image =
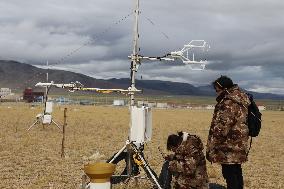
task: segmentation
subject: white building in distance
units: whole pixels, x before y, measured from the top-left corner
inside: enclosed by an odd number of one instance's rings
[[[157,108],[168,108],[168,104],[166,103],[157,103]]]
[[[113,106],[124,106],[125,104],[124,100],[114,100],[113,102]]]
[[[262,111],[266,110],[266,107],[262,105],[259,105],[258,107],[260,111]]]
[[[0,88],[0,94],[1,98],[3,96],[11,95],[11,89],[7,88]]]

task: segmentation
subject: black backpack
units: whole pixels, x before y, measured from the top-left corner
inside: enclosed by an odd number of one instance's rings
[[[248,114],[247,121],[249,132],[249,136],[251,137],[250,144],[247,154],[247,157],[251,148],[252,142],[252,137],[254,137],[258,136],[259,133],[261,128],[261,117],[262,115],[259,110],[253,99],[253,95],[248,93],[247,94],[248,96],[250,101],[250,105],[248,107]]]
[[[261,128],[261,117],[262,115],[259,110],[253,99],[253,95],[248,93],[247,94],[248,96],[250,101],[250,105],[248,107],[248,115],[247,122],[249,130],[249,136],[254,137],[258,136]]]

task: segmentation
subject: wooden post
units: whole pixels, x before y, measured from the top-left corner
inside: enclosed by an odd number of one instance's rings
[[[64,117],[63,132],[62,143],[61,154],[61,158],[65,158],[65,150],[64,152],[65,148],[65,129],[67,125],[67,114],[66,116],[67,112],[67,108],[64,108]]]

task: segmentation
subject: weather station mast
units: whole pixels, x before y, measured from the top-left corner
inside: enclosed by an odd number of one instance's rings
[[[133,49],[131,57],[130,55],[131,61],[131,79],[131,89],[136,89],[135,84],[135,76],[139,66],[141,64],[139,55],[138,38],[139,40],[138,26],[139,28],[138,21],[140,12],[139,7],[139,0],[136,0],[136,6],[134,11],[135,15],[134,31],[133,42]],[[134,93],[130,93],[130,103],[131,107],[135,105]]]
[[[189,44],[185,45],[184,46],[181,50],[171,52],[161,57],[148,57],[139,55],[140,48],[139,47],[139,41],[138,43],[139,37],[139,21],[140,7],[139,9],[140,0],[135,0],[136,2],[134,13],[135,19],[134,17],[133,42],[133,46],[132,55],[128,56],[131,60],[131,69],[130,67],[131,72],[130,77],[131,81],[131,85],[129,89],[130,99],[130,104],[131,106],[135,106],[135,102],[134,93],[137,92],[141,92],[141,90],[137,90],[135,84],[136,84],[135,77],[136,73],[138,69],[141,64],[141,60],[156,61],[175,61],[176,59],[180,59],[183,63],[191,66],[194,65],[198,65],[199,67],[200,68],[196,68],[190,67],[190,69],[195,70],[204,70],[205,68],[205,64],[208,62],[205,60],[195,60],[195,56],[193,52],[191,57],[190,58],[189,54],[191,50],[199,48],[204,50],[202,51],[206,51],[211,48],[210,47],[208,43],[203,40],[192,40]]]
[[[133,47],[132,54],[127,57],[131,60],[130,75],[130,86],[128,89],[128,94],[130,97],[130,130],[128,139],[125,146],[114,155],[107,163],[117,163],[116,159],[120,157],[126,150],[127,156],[126,175],[119,175],[116,177],[126,177],[129,179],[133,177],[137,178],[137,171],[137,167],[141,167],[145,171],[148,178],[157,188],[162,189],[158,181],[157,175],[150,167],[147,161],[144,157],[143,151],[144,147],[144,143],[150,141],[152,136],[152,112],[150,108],[143,106],[138,108],[135,104],[135,93],[142,91],[136,88],[136,73],[141,64],[142,60],[149,61],[174,61],[180,59],[184,64],[188,65],[193,70],[203,70],[205,67],[206,60],[195,60],[194,53],[189,52],[194,49],[200,49],[207,50],[211,47],[203,40],[192,40],[189,44],[185,45],[181,50],[171,52],[161,57],[151,57],[141,56],[139,53],[140,50],[139,45],[139,30],[140,0],[135,0],[134,16],[133,39]],[[196,69],[192,66],[200,67]],[[116,175],[113,175],[114,178]]]
[[[90,182],[88,184],[85,179],[82,179],[81,189],[110,189],[112,184],[114,184],[134,178],[144,178],[138,176],[140,167],[144,170],[148,178],[158,189],[162,189],[158,181],[157,174],[150,168],[149,164],[145,158],[143,152],[144,148],[144,144],[150,141],[152,136],[152,111],[150,107],[145,106],[139,107],[135,105],[135,93],[143,91],[136,88],[136,73],[141,64],[142,61],[173,61],[180,60],[192,70],[203,70],[207,61],[205,60],[196,60],[193,50],[198,49],[207,50],[211,47],[203,40],[193,40],[180,50],[167,53],[163,56],[151,57],[143,56],[139,54],[140,49],[139,46],[139,30],[140,0],[135,0],[133,36],[133,47],[132,54],[127,57],[131,60],[130,73],[130,86],[126,89],[113,89],[91,88],[86,87],[79,82],[78,81],[67,84],[57,84],[52,81],[45,83],[38,82],[35,86],[44,87],[54,87],[67,89],[72,92],[77,90],[84,91],[92,91],[100,93],[110,93],[114,92],[126,94],[130,96],[130,123],[129,121],[130,129],[129,134],[124,146],[105,163],[89,164],[84,166],[84,173],[90,178]],[[122,160],[123,159],[127,162],[125,170],[119,175],[113,175],[115,164]],[[102,183],[102,176],[104,176],[104,183]]]

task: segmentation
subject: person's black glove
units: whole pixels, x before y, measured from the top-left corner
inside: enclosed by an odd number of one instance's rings
[[[174,154],[170,154],[166,156],[165,155],[165,160],[170,161],[174,160],[175,159],[175,155]]]

